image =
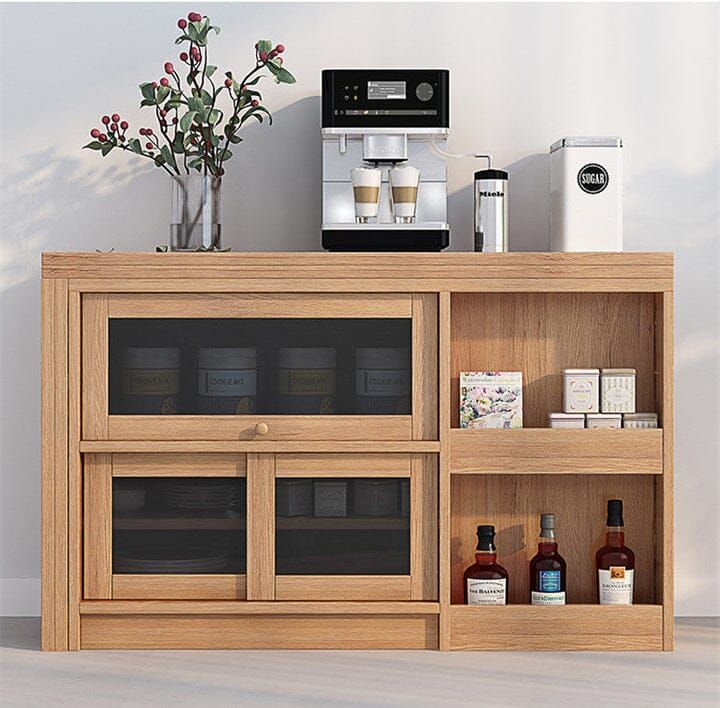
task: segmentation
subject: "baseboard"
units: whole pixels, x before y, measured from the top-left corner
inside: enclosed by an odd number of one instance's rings
[[[39,616],[41,591],[40,578],[2,578],[0,582],[0,616]]]

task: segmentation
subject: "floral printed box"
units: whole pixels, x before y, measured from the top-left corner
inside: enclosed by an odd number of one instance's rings
[[[522,428],[522,372],[460,372],[460,428]]]

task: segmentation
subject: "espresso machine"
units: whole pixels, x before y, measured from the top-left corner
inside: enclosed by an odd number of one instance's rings
[[[450,233],[447,221],[447,169],[445,152],[449,131],[449,71],[435,69],[330,69],[322,71],[322,246],[330,251],[440,251],[448,246]]]

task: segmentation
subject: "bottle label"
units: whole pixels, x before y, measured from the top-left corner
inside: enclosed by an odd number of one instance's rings
[[[531,591],[531,604],[536,605],[566,605],[566,594],[564,591],[552,592],[547,592]]]
[[[633,586],[634,570],[625,568],[624,566],[611,566],[608,570],[598,569],[599,591],[599,601],[601,605],[631,605],[633,602]]]
[[[255,396],[257,387],[257,377],[255,369],[200,369],[198,385],[199,395],[204,396],[228,396],[232,397]]]
[[[175,369],[124,369],[123,374],[123,383],[122,387],[124,395],[163,395],[176,394],[179,389],[179,371]]]
[[[279,393],[286,395],[332,395],[335,391],[335,369],[279,369]]]
[[[410,393],[410,373],[406,370],[376,370],[360,369],[356,371],[356,394],[362,396],[402,396]]]
[[[506,604],[506,597],[507,581],[505,578],[497,579],[479,579],[467,578],[467,604],[490,605],[499,605]]]

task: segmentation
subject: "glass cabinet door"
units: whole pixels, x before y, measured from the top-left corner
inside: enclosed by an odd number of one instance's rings
[[[138,295],[87,295],[83,296],[83,435],[85,439],[367,439],[371,440],[436,439],[436,414],[430,409],[437,390],[436,311],[413,307],[414,295],[348,296]]]
[[[89,455],[85,465],[86,565],[85,595],[89,598],[117,599],[243,599],[246,568],[246,485],[244,456],[219,454],[203,456],[151,454],[141,455],[126,454]]]
[[[340,455],[278,454],[276,464],[275,497],[275,591],[277,600],[427,600],[437,598],[435,566],[437,538],[437,519],[435,458],[431,455],[369,454],[361,456]]]

